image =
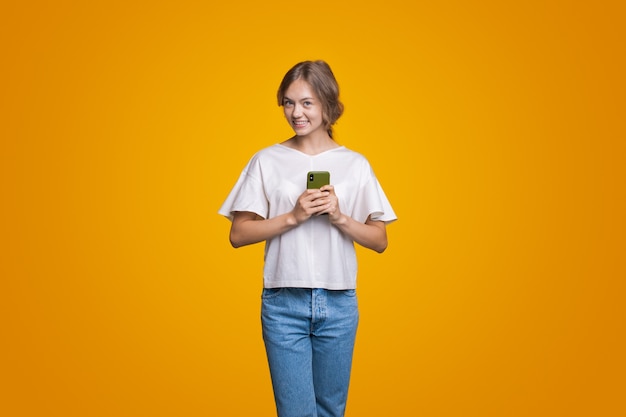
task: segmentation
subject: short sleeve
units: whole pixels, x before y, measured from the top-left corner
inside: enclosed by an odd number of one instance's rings
[[[358,190],[355,201],[354,212],[352,216],[355,220],[364,223],[371,214],[372,220],[388,223],[398,219],[377,178],[371,173],[369,180]]]
[[[243,211],[255,213],[264,218],[268,217],[269,205],[261,178],[260,169],[258,159],[253,158],[244,169],[239,178],[219,210],[218,213],[226,217],[232,221],[234,212]]]

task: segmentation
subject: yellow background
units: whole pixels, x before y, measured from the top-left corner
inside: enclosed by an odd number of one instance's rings
[[[0,104],[1,296],[0,414],[4,416],[273,416],[274,407],[259,325],[262,245],[233,250],[227,240],[229,222],[215,213],[253,152],[292,135],[274,99],[280,78],[296,62],[307,59],[327,59],[339,80],[346,111],[336,127],[337,141],[368,156],[400,219],[388,228],[391,245],[383,255],[360,250],[359,296],[361,316],[347,416],[614,416],[626,414],[625,307],[625,159],[624,6],[618,1],[443,2],[367,1],[265,2],[245,0],[228,2],[190,1],[7,1],[0,6],[1,78]]]

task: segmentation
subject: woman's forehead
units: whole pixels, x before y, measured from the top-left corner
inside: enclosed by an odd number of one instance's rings
[[[307,82],[301,79],[298,79],[291,83],[285,92],[285,96],[291,99],[317,98],[317,96],[311,85]]]

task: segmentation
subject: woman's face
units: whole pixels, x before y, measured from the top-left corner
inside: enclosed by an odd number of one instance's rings
[[[326,133],[323,120],[323,113],[322,104],[310,85],[305,80],[297,79],[285,90],[283,106],[285,116],[290,125],[298,136],[306,136],[319,133]]]

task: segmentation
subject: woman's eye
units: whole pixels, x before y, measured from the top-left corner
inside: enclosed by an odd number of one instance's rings
[[[292,106],[293,104],[293,102],[289,100],[285,100],[284,102],[284,106],[287,107]]]
[[[312,104],[313,103],[309,101],[305,101],[304,104],[306,106],[311,106]]]

